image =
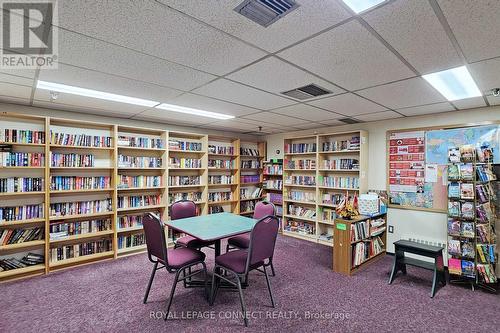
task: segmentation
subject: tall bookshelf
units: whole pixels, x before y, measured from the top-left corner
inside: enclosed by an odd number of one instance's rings
[[[237,138],[229,138],[214,136],[208,136],[208,213],[229,212],[239,214],[239,188],[240,168],[239,170],[240,156],[239,152],[240,146],[240,140]]]
[[[241,215],[252,215],[254,212],[255,206],[257,202],[263,199],[262,189],[263,179],[263,163],[266,158],[266,146],[265,142],[260,142],[240,141],[240,158],[239,197],[239,209]]]
[[[270,159],[264,162],[263,175],[263,196],[265,200],[274,204],[276,208],[276,215],[282,224],[283,208],[283,159]],[[282,228],[280,228],[279,232],[282,232]]]
[[[209,214],[209,207],[219,204],[208,201],[209,191],[217,191],[220,185],[209,186],[208,177],[221,171],[209,169],[208,158],[234,161],[232,170],[223,170],[233,175],[234,183],[228,184],[233,196],[226,210],[239,213],[241,175],[258,175],[259,181],[244,187],[262,183],[262,162],[265,157],[265,142],[243,143],[237,138],[210,137],[210,142],[233,148],[233,154],[225,154],[221,152],[209,153],[209,136],[201,134],[151,129],[46,117],[0,113],[0,144],[2,161],[5,153],[18,153],[43,154],[44,162],[36,166],[0,165],[0,208],[33,205],[39,206],[39,216],[28,218],[24,215],[4,217],[0,214],[0,232],[7,230],[39,228],[39,239],[0,245],[0,260],[9,259],[22,260],[31,252],[30,266],[0,271],[0,282],[48,273],[81,265],[143,252],[145,248],[141,218],[145,212],[158,212],[164,220],[168,220],[168,208],[172,201],[181,198],[195,199],[200,214]],[[260,161],[260,167],[241,170],[240,146],[257,148],[258,155],[244,158]],[[15,140],[5,137],[6,130],[17,130]],[[14,182],[28,182],[29,186],[13,187]],[[192,160],[199,160],[198,165],[190,167]],[[35,132],[38,142],[31,141]],[[69,203],[81,203],[78,208]],[[41,262],[34,263],[34,259],[42,258]],[[33,178],[38,183],[35,191]],[[168,238],[168,245],[172,245],[172,239]]]
[[[283,235],[299,238],[329,246],[333,246],[334,226],[336,216],[335,209],[341,198],[346,195],[350,197],[367,191],[368,135],[366,131],[353,131],[287,138],[284,141],[283,190],[284,204]]]

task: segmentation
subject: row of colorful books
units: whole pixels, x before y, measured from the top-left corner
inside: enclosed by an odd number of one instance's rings
[[[316,169],[316,160],[310,159],[301,159],[299,160],[285,160],[285,164],[287,169],[306,170],[312,170]]]
[[[240,155],[245,156],[256,156],[256,157],[260,156],[259,150],[255,148],[240,147]]]
[[[137,234],[125,235],[121,235],[117,237],[117,241],[118,249],[121,249],[135,247],[140,246],[146,243],[145,234],[143,233],[139,233]]]
[[[256,202],[254,201],[244,201],[240,203],[240,213],[251,212],[252,212],[255,210],[255,206]]]
[[[473,260],[475,259],[475,246],[473,240],[467,240],[449,239],[448,242],[448,254],[452,256],[462,257],[463,258],[467,258]]]
[[[302,235],[311,236],[315,236],[316,234],[316,227],[314,223],[309,223],[305,221],[301,221],[292,219],[287,219],[285,224],[284,227],[284,231],[293,232]]]
[[[32,241],[40,240],[44,240],[44,233],[43,228],[36,227],[38,228],[14,229],[0,229],[0,246],[5,245],[15,244]]]
[[[5,128],[4,131],[0,131],[0,142],[12,143],[37,144],[45,144],[45,132],[43,131],[26,130],[16,129],[9,129]]]
[[[86,234],[109,230],[113,229],[111,219],[99,219],[95,220],[79,221],[50,224],[50,240],[64,239],[69,236]]]
[[[283,195],[282,193],[278,193],[272,192],[266,194],[266,200],[276,205],[282,205],[283,201]]]
[[[355,150],[359,150],[360,148],[360,137],[358,136],[354,136],[349,140],[337,140],[333,141],[325,142],[322,143],[322,152],[336,151]]]
[[[162,158],[158,157],[134,156],[118,155],[118,167],[121,168],[162,168]]]
[[[188,192],[169,192],[169,204],[171,204],[177,201],[184,200],[190,200],[196,202],[201,201],[203,193],[200,191],[190,191]]]
[[[110,188],[110,184],[111,178],[108,176],[87,176],[83,177],[77,176],[51,176],[51,190],[61,191],[62,190],[79,190],[86,189],[84,190],[97,189],[106,189]]]
[[[231,169],[235,168],[235,161],[233,160],[213,159],[209,159],[208,162],[208,167],[210,168],[227,169]]]
[[[158,194],[159,195],[145,195],[123,196],[118,196],[117,201],[117,206],[120,210],[120,208],[129,208],[142,207],[149,206],[160,205],[161,203],[162,196]]]
[[[142,214],[134,214],[130,215],[126,215],[118,216],[117,221],[117,228],[120,229],[139,227],[142,227],[143,223],[143,219],[144,215]]]
[[[265,189],[269,189],[282,190],[283,186],[283,180],[279,180],[271,179],[273,180],[268,180],[264,182]]]
[[[256,160],[242,160],[241,163],[241,169],[257,169],[261,167],[261,165],[260,161]]]
[[[18,221],[36,219],[44,218],[44,204],[34,204],[30,205],[26,205],[5,207],[0,207],[0,222],[11,221]]]
[[[202,160],[200,159],[186,158],[170,157],[169,160],[169,167],[172,168],[180,168],[184,169],[201,168],[202,166]]]
[[[257,187],[253,189],[246,187],[248,188],[241,188],[240,191],[240,198],[243,199],[260,199],[262,196],[262,188]]]
[[[285,185],[300,185],[315,186],[316,184],[316,177],[314,176],[297,176],[293,175],[295,176],[287,176],[285,180],[284,181]]]
[[[118,135],[118,146],[121,147],[147,148],[162,149],[163,147],[163,140],[160,138],[154,138],[144,137],[132,136]]]
[[[225,146],[209,144],[208,147],[208,153],[213,154],[233,155],[235,154],[235,150],[233,146]]]
[[[282,175],[283,173],[283,165],[273,164],[271,165],[265,165],[263,170],[263,174],[266,175]]]
[[[51,131],[51,141],[50,139],[51,144],[69,146],[97,147],[112,147],[112,137],[108,136],[102,136],[81,134],[77,134],[59,133]]]
[[[365,220],[354,223],[351,223],[350,237],[351,241],[352,242],[353,242],[365,239],[369,237],[370,237],[370,220]]]
[[[208,178],[208,184],[233,184],[235,176],[233,175],[209,175]]]
[[[287,208],[288,210],[288,214],[294,216],[308,218],[312,219],[316,218],[316,211],[315,209],[311,209],[307,207],[302,206],[293,204],[288,204]]]
[[[329,187],[349,189],[358,189],[359,187],[359,178],[357,177],[334,176],[321,176],[320,175],[319,180],[322,185],[322,186]]]
[[[474,184],[472,183],[449,183],[448,188],[448,197],[451,198],[458,199],[471,200],[475,198],[474,193]]]
[[[108,212],[112,210],[112,199],[110,198],[105,199],[88,201],[67,202],[55,203],[50,203],[50,216],[58,217],[59,216],[66,216],[87,214]]]
[[[367,260],[376,255],[384,251],[385,245],[380,237],[377,237],[372,239],[354,244],[352,246],[352,267],[359,266]]]
[[[45,153],[29,152],[0,152],[0,166],[5,167],[41,167],[45,166]]]
[[[343,200],[345,195],[344,194],[334,193],[330,193],[326,192],[321,194],[321,199],[323,204],[336,205],[338,205]]]
[[[44,178],[40,177],[9,177],[7,178],[0,178],[0,193],[12,193],[33,192],[37,192],[44,191]]]
[[[162,176],[150,176],[140,175],[136,176],[118,175],[118,189],[128,188],[132,188],[155,187],[159,187],[163,185]]]
[[[208,207],[208,213],[211,214],[221,213],[225,211],[224,210],[223,206],[217,205],[213,205]],[[243,212],[248,211],[250,210],[246,210],[241,207],[240,208],[240,212]]]
[[[323,169],[336,170],[358,170],[359,168],[359,162],[357,159],[339,158],[335,158],[337,159],[333,159],[323,160],[322,167]]]
[[[297,191],[290,191],[287,193],[287,197],[289,200],[307,202],[315,203],[316,201],[316,196],[315,192]]]
[[[209,192],[208,195],[208,201],[210,202],[229,201],[233,199],[232,192],[228,191],[219,191],[217,192]]]
[[[23,258],[19,259],[15,258],[6,258],[0,259],[0,272],[23,268],[39,264],[43,264],[45,260],[43,255],[29,252]]]
[[[174,186],[195,185],[200,185],[201,183],[201,177],[197,175],[193,176],[185,175],[186,176],[183,175],[179,176],[169,176],[169,186]],[[209,176],[209,182],[210,180],[210,176]]]
[[[317,147],[315,143],[292,143],[294,144],[285,143],[284,148],[284,152],[287,153],[299,153],[316,152]]]
[[[488,145],[483,145],[476,147],[471,146],[473,145],[464,145],[459,147],[450,147],[448,150],[448,160],[450,163],[467,162],[471,162],[476,158],[477,162],[484,163],[493,163],[493,149]]]
[[[170,139],[169,142],[169,149],[172,150],[193,151],[197,151],[201,152],[202,150],[202,144],[201,142],[197,142],[184,140]]]
[[[66,245],[50,249],[50,261],[53,262],[90,255],[100,253],[107,252],[112,250],[112,240],[110,239],[97,240],[99,241],[82,243],[71,245]]]
[[[260,175],[244,175],[240,176],[240,181],[242,184],[247,183],[255,183],[260,182]]]
[[[87,154],[65,153],[55,153],[51,152],[51,167],[94,167],[95,162],[95,158],[93,154]]]

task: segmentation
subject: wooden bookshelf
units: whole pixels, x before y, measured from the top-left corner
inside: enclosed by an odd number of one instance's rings
[[[339,219],[335,219],[334,224],[334,239],[335,239],[333,251],[333,271],[347,275],[350,275],[363,268],[368,264],[373,262],[382,257],[386,253],[387,235],[387,222],[386,213],[371,217],[367,216],[359,216],[351,220]],[[371,248],[369,256],[358,262],[354,262],[355,253],[358,247],[368,246]],[[365,236],[360,233],[358,237],[354,237],[354,228],[360,228],[360,222],[367,226]],[[382,244],[378,251],[372,251],[373,243],[378,243],[379,238]],[[380,223],[376,227],[371,224],[376,222]]]
[[[325,210],[335,211],[336,204],[329,201],[325,202],[326,197],[334,198],[341,195],[358,195],[367,191],[368,136],[367,131],[350,131],[288,138],[284,139],[283,184],[283,215],[283,230],[285,235],[297,235],[304,239],[328,246],[333,246],[334,231],[332,221],[324,221],[323,216]],[[289,205],[301,206],[305,209],[314,209],[316,213],[314,218],[301,218],[289,213]],[[349,180],[347,186],[345,180]]]
[[[248,215],[251,211],[253,213],[256,203],[264,199],[263,192],[263,183],[264,179],[263,174],[263,168],[267,153],[267,147],[265,142],[242,141],[240,143],[240,161],[238,166],[240,169],[240,174],[238,179],[239,183],[239,198],[238,207],[240,214]]]

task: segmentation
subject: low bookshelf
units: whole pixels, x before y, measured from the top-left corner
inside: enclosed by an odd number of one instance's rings
[[[387,233],[387,222],[386,213],[373,216],[359,216],[349,220],[336,218],[333,225],[334,231],[333,266],[333,271],[350,276],[367,265],[381,258],[386,253]]]

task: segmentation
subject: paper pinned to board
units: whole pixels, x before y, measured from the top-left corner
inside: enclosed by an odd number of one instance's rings
[[[436,183],[438,179],[438,168],[437,164],[426,164],[425,167],[425,182],[432,183]]]

